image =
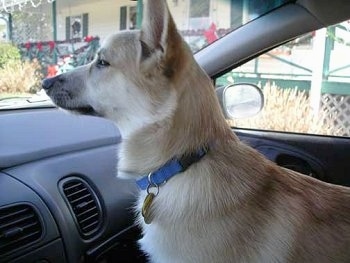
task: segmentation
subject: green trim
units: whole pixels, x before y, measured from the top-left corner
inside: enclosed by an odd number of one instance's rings
[[[330,37],[330,34],[335,34],[335,27],[330,27],[328,28],[327,29],[327,34],[325,48],[324,55],[323,74],[323,79],[328,79],[330,72],[330,68],[331,52],[334,48],[334,39]]]
[[[120,9],[120,30],[125,30],[127,27],[127,6],[121,6]]]
[[[65,20],[66,26],[66,40],[69,40],[71,38],[70,35],[70,23],[71,25],[70,20],[70,16],[67,16]]]
[[[305,71],[312,73],[312,70],[297,64],[290,61],[282,58],[278,56],[272,54],[268,52],[268,53],[265,54],[273,58],[289,65]]]
[[[52,4],[52,21],[53,37],[53,41],[57,42],[57,14],[56,1],[53,1]],[[58,59],[57,58],[57,53],[55,52],[53,52],[53,63],[56,64],[57,64]]]
[[[324,81],[322,85],[322,93],[336,94],[341,95],[350,95],[350,83],[334,82],[330,82]]]
[[[291,80],[279,79],[263,78],[259,78],[235,77],[234,79],[236,84],[242,82],[247,83],[256,84],[260,83],[262,88],[263,87],[268,83],[274,83],[279,87],[284,89],[297,87],[300,90],[310,91],[310,81],[302,80]]]
[[[231,7],[231,12],[230,20],[231,28],[237,28],[242,25],[243,4],[243,1],[241,0],[231,0],[230,9]]]
[[[57,41],[57,12],[56,1],[53,1],[52,4],[52,23],[53,37],[53,41]]]
[[[300,91],[301,90],[309,91],[311,86],[311,81],[303,80],[293,80],[283,79],[261,78],[237,77],[233,77],[235,83],[243,83],[260,84],[262,88],[268,83],[273,83],[277,86],[281,88],[293,88],[297,87]],[[337,82],[329,81],[323,81],[322,86],[322,93],[336,94],[341,95],[350,95],[350,83]],[[226,78],[229,75],[225,75],[217,79],[216,80],[216,86],[225,86],[229,84]]]
[[[9,34],[8,38],[12,43],[13,37],[13,24],[12,15],[10,12],[8,15],[8,34]]]
[[[329,74],[328,76],[332,77],[335,76],[330,74],[337,72],[338,71],[340,71],[346,69],[350,67],[350,64],[346,65],[332,70],[331,71],[330,70],[328,74]],[[338,76],[340,77],[344,77],[345,78],[350,76]]]
[[[141,29],[142,25],[143,15],[143,0],[138,0],[137,3],[137,29]]]
[[[82,30],[82,34],[83,38],[88,36],[89,34],[89,29],[88,31],[89,25],[89,17],[88,13],[84,13],[82,16],[83,24],[82,22],[83,27]]]

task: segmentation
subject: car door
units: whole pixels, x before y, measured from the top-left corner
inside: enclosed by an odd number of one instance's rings
[[[230,120],[235,133],[245,142],[279,165],[319,179],[330,183],[350,186],[350,115],[350,95],[349,64],[346,57],[350,50],[350,28],[347,20],[341,22],[333,20],[326,28],[318,24],[304,11],[310,11],[295,5],[286,5],[272,15],[262,17],[230,34],[233,40],[216,44],[229,46],[226,52],[224,61],[214,62],[209,63],[208,53],[197,54],[197,58],[211,74],[217,87],[224,86],[234,83],[252,83],[258,85],[262,90],[265,96],[265,107],[258,115],[251,118]],[[283,23],[283,32],[276,30],[282,26],[275,23]],[[323,16],[318,12],[320,21]],[[226,69],[219,71],[220,66]],[[323,8],[321,3],[319,9]]]

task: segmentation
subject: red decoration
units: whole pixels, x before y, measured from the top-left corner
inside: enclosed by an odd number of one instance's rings
[[[47,77],[52,77],[56,76],[57,72],[58,72],[57,69],[56,65],[49,65],[47,68]]]
[[[31,43],[29,42],[28,42],[26,44],[25,42],[25,47],[28,51],[31,47]]]
[[[54,50],[55,46],[55,42],[53,41],[49,41],[48,44],[50,49],[50,53]]]
[[[210,44],[218,39],[218,37],[216,33],[216,25],[213,23],[212,23],[209,28],[208,30],[204,31],[204,35],[208,43],[209,44]]]
[[[86,36],[84,39],[84,41],[88,43],[92,41],[94,38],[93,36]]]
[[[84,39],[79,38],[60,41],[28,42],[19,45],[20,50],[21,48],[22,57],[30,60],[37,59],[42,66],[48,77],[56,76],[65,64],[68,64],[72,68],[78,65],[74,59],[80,54],[87,52],[87,57],[80,63],[85,63],[92,60],[93,56],[88,53],[95,53],[99,45],[99,37],[88,36]],[[74,50],[67,55],[64,54],[60,54],[59,50],[55,49],[60,45],[63,44],[72,44],[77,43],[82,44],[80,43],[85,40],[87,42],[82,47],[80,44],[80,48]],[[37,58],[33,58],[33,54],[37,54]],[[73,61],[67,62],[66,57]],[[53,52],[56,50],[55,55],[57,56],[53,56]],[[52,64],[57,62],[57,65]]]
[[[41,42],[38,42],[37,45],[38,50],[41,51],[42,51],[43,45]]]

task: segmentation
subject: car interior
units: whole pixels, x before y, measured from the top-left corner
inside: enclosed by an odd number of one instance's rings
[[[142,234],[135,222],[134,202],[139,191],[134,181],[117,178],[116,170],[118,155],[118,146],[122,139],[117,127],[110,121],[97,117],[72,115],[54,107],[0,110],[0,262],[58,262],[146,262],[146,256],[138,249],[137,241]],[[261,54],[303,34],[350,18],[350,2],[337,0],[331,2],[323,0],[300,0],[291,1],[248,23],[233,31],[195,54],[195,58],[212,79],[214,84],[217,77],[237,67]],[[350,186],[350,138],[287,133],[238,128],[233,128],[234,132],[245,142],[279,165],[319,179],[329,183]]]

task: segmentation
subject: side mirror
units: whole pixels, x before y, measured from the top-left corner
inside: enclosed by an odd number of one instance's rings
[[[233,84],[225,87],[220,87],[216,89],[216,92],[225,115],[225,117],[232,119],[244,118],[251,117],[257,114],[262,110],[264,103],[264,96],[260,88],[255,85],[246,83],[241,83],[237,84]]]

